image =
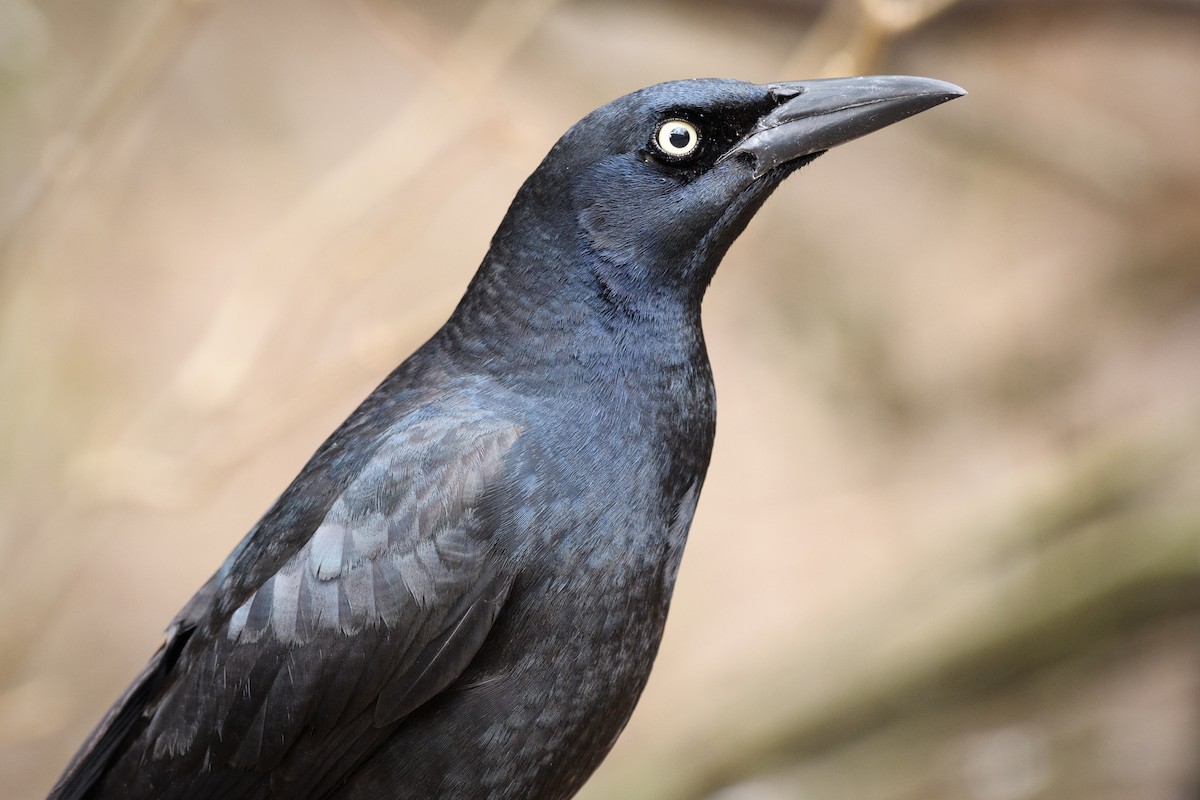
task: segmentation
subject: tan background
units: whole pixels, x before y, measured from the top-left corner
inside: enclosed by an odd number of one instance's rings
[[[721,409],[717,447],[655,674],[626,734],[583,798],[918,800],[1175,800],[1200,793],[1200,586],[1200,5],[1192,2],[915,1],[703,3],[245,0],[238,2],[0,0],[0,798],[40,798],[87,730],[156,646],[163,627],[344,415],[450,312],[515,189],[568,124],[613,96],[662,79],[714,75],[761,81],[866,72],[925,74],[965,85],[970,96],[828,154],[784,185],[732,250],[705,303]]]

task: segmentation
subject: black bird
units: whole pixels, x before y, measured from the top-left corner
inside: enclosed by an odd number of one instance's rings
[[[708,465],[716,425],[714,389],[700,324],[700,301],[724,253],[769,194],[786,176],[825,150],[963,94],[952,84],[912,77],[866,77],[757,85],[725,79],[665,83],[626,95],[590,114],[565,134],[518,192],[482,264],[447,324],[382,383],[318,450],[306,467],[169,626],[165,643],[91,734],[50,793],[50,798],[566,798],[575,793],[608,752],[633,710],[656,654],[686,536]]]

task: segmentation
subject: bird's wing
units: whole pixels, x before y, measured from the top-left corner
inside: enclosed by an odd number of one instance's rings
[[[269,784],[310,785],[335,780],[337,770],[351,769],[406,715],[450,684],[473,658],[505,601],[513,576],[493,556],[487,534],[487,490],[497,482],[506,454],[521,432],[518,427],[494,419],[429,416],[410,420],[391,434],[338,495],[303,544],[286,554],[274,552],[261,524],[172,624],[165,644],[85,744],[51,794],[51,798],[81,797],[110,769],[109,786],[144,782],[164,786],[196,779],[196,789],[230,796]],[[248,576],[266,576],[247,586]]]
[[[215,575],[195,595],[168,629],[164,643],[108,711],[71,760],[49,794],[48,800],[69,800],[86,797],[89,790],[102,776],[109,763],[123,745],[130,733],[138,724],[147,705],[169,677],[183,647],[195,631],[194,617],[198,609],[207,609],[215,593],[216,579]]]

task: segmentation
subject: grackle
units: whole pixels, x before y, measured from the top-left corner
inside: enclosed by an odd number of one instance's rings
[[[50,798],[570,798],[613,746],[646,682],[660,639],[681,554],[710,458],[715,426],[715,395],[700,322],[700,301],[723,255],[775,186],[823,151],[964,94],[954,84],[893,75],[755,85],[726,79],[664,83],[625,96],[588,115],[565,134],[518,191],[466,293],[444,326],[380,385],[337,430],[169,626],[164,644],[90,735],[51,791]]]

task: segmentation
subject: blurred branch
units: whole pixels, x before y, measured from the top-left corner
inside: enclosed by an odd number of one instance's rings
[[[5,262],[14,237],[37,216],[45,204],[52,203],[55,193],[67,191],[83,177],[102,156],[109,136],[121,128],[173,62],[220,0],[156,0],[148,4],[139,25],[105,65],[97,69],[97,78],[79,104],[72,120],[49,142],[22,190],[18,194],[12,212],[0,222],[0,264]]]
[[[435,61],[427,63],[427,82],[372,140],[347,158],[289,209],[253,248],[236,274],[241,279],[229,289],[208,327],[185,357],[172,381],[115,442],[98,447],[85,456],[87,474],[104,476],[105,494],[152,501],[137,489],[145,472],[172,476],[172,491],[154,492],[154,502],[179,502],[203,476],[218,473],[221,468],[211,463],[177,463],[165,470],[166,455],[158,451],[166,430],[178,428],[181,416],[196,424],[229,407],[262,357],[264,345],[295,304],[295,288],[313,280],[334,282],[315,273],[321,258],[339,239],[430,167],[444,168],[449,153],[458,152],[459,137],[480,128],[480,117],[493,107],[485,98],[512,54],[532,35],[558,0],[524,0],[516,5],[495,0],[482,6],[467,28],[443,48]],[[258,436],[246,441],[223,436],[225,452],[216,460],[223,465],[253,451]],[[441,308],[440,298],[430,298],[429,305]],[[419,49],[430,52],[428,35]]]
[[[64,320],[70,300],[61,296],[54,273],[69,268],[75,261],[56,250],[68,236],[54,229],[73,217],[62,211],[76,201],[73,190],[104,157],[113,136],[124,128],[154,86],[190,40],[217,0],[154,0],[140,9],[143,13],[135,29],[96,71],[97,77],[78,104],[73,117],[46,146],[18,194],[7,217],[0,220],[0,291],[6,335],[0,349],[0,369],[10,380],[27,384],[26,391],[16,398],[8,397],[11,429],[0,429],[0,436],[13,452],[13,463],[19,463],[30,447],[23,439],[59,397],[38,397],[31,389],[54,393],[57,381],[49,373],[59,361],[66,337]],[[0,535],[0,547],[13,548],[28,537]],[[45,441],[34,443],[42,460],[48,457],[52,447]],[[32,352],[21,339],[34,338],[40,346]]]
[[[145,5],[135,30],[97,71],[97,76],[72,118],[44,149],[6,218],[0,221],[0,294],[5,335],[0,343],[0,375],[23,389],[5,396],[5,418],[0,433],[9,457],[0,466],[18,475],[37,470],[63,478],[59,437],[68,438],[55,414],[66,400],[58,371],[65,356],[72,297],[62,294],[60,275],[76,262],[59,249],[71,234],[60,229],[75,217],[67,211],[79,205],[74,189],[105,159],[113,137],[123,130],[153,87],[186,46],[216,1],[156,0]],[[62,546],[63,538],[77,533],[72,504],[77,495],[44,482],[34,486],[15,479],[4,486],[7,503],[37,507],[30,494],[56,504],[41,510],[36,523],[11,509],[7,521],[11,527],[0,532],[4,561],[4,590],[0,594],[0,617],[10,622],[0,629],[0,686],[7,685],[42,621],[54,606],[83,552],[80,548]]]
[[[668,752],[655,752],[588,791],[591,796],[672,800],[699,798],[863,735],[914,709],[982,691],[1093,645],[1136,624],[1200,607],[1195,554],[1200,543],[1200,520],[1190,499],[1200,478],[1188,460],[1189,443],[1146,444],[1139,448],[1110,452],[1066,480],[1053,496],[1031,499],[998,536],[968,531],[958,552],[938,553],[927,574],[899,575],[890,590],[871,592],[871,605],[827,626],[833,639],[796,644],[797,651],[818,656],[785,658],[784,666],[733,698],[725,711]]]
[[[297,303],[297,287],[311,281],[336,283],[335,276],[313,276],[315,264],[349,231],[428,168],[445,169],[462,136],[478,130],[479,120],[493,107],[485,97],[511,57],[534,32],[558,0],[523,0],[517,4],[494,0],[480,7],[471,23],[441,51],[432,77],[370,143],[346,158],[266,232],[238,270],[239,281],[230,288],[208,328],[184,358],[172,382],[140,411],[120,434],[98,443],[94,431],[81,434],[60,479],[70,487],[57,495],[80,500],[76,508],[61,507],[38,520],[36,536],[6,536],[0,543],[20,549],[21,570],[7,570],[0,606],[3,618],[24,621],[0,628],[0,650],[12,657],[0,660],[0,687],[11,682],[40,627],[89,553],[96,526],[79,524],[81,508],[96,502],[131,501],[151,507],[173,506],[194,495],[196,487],[252,453],[265,437],[276,436],[323,397],[322,393],[296,395],[280,403],[271,425],[244,425],[253,435],[211,437],[220,443],[203,458],[195,458],[196,432],[219,414],[227,412],[255,366],[261,364],[264,344]],[[120,129],[124,109],[132,107],[151,83],[152,65],[165,66],[163,43],[180,32],[166,3],[163,17],[151,20],[85,105],[89,110],[71,130],[87,133],[88,152],[96,153],[102,138],[98,132]],[[56,240],[35,231],[29,239],[40,247]],[[63,185],[48,180],[64,173],[50,169],[46,188]],[[173,440],[191,441],[192,448],[172,448]],[[72,259],[48,259],[60,268],[71,265]],[[38,305],[51,307],[54,301],[39,295]],[[55,362],[42,349],[39,364]],[[442,308],[440,298],[430,297],[428,306]],[[26,297],[24,292],[14,292],[12,303]],[[313,381],[324,388],[330,375]]]
[[[372,141],[335,168],[321,184],[313,188],[263,237],[241,272],[245,278],[229,292],[213,323],[179,370],[172,395],[175,404],[191,408],[225,404],[239,387],[260,352],[262,342],[290,301],[288,287],[332,241],[403,185],[443,149],[445,141],[475,116],[475,101],[491,86],[505,63],[534,30],[557,0],[526,0],[516,5],[495,0],[485,5],[443,56],[446,62],[460,61],[475,64],[475,81],[458,85],[451,95],[441,81],[426,84]]]
[[[1042,85],[1025,85],[1019,93],[1006,92],[1001,85],[976,84],[972,90],[989,93],[995,100],[974,114],[946,121],[939,134],[971,150],[982,164],[994,163],[1004,175],[1025,174],[1046,184],[1055,184],[1104,208],[1122,210],[1145,208],[1158,190],[1172,182],[1177,173],[1168,156],[1155,151],[1151,135],[1099,103],[1089,102],[1047,81]],[[1021,119],[1021,125],[1006,124],[1010,119]]]
[[[914,30],[962,0],[832,0],[785,64],[782,74],[827,77],[870,73],[878,70],[889,42]]]

